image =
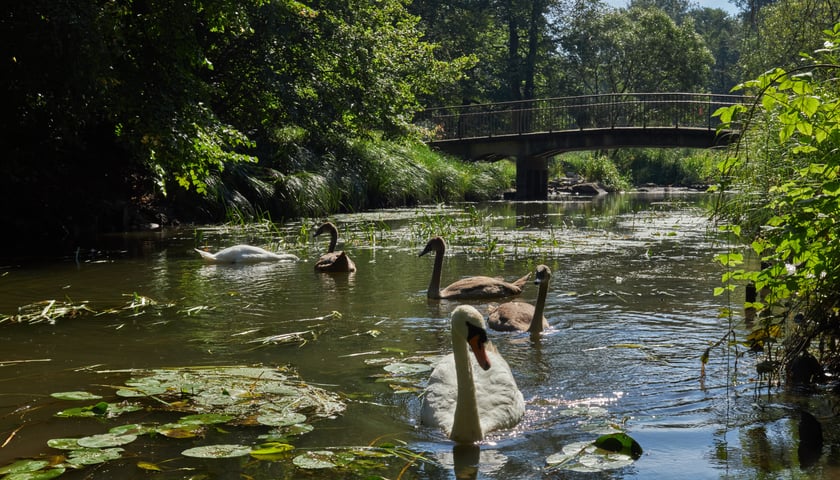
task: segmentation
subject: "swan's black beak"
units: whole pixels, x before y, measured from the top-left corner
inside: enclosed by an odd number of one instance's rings
[[[431,251],[432,249],[430,245],[431,244],[427,244],[425,248],[422,250],[418,256],[419,257],[421,257],[425,255]]]

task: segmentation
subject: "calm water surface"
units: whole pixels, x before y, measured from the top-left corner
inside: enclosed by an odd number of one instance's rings
[[[348,408],[339,418],[317,421],[315,430],[294,440],[296,448],[362,446],[384,441],[402,443],[433,461],[402,470],[402,461],[373,472],[388,478],[675,478],[830,478],[837,473],[836,423],[821,400],[775,395],[756,401],[750,381],[755,360],[746,355],[736,361],[724,348],[713,349],[703,378],[700,354],[728,331],[730,319],[717,317],[725,299],[711,295],[722,274],[711,258],[727,246],[714,233],[702,209],[705,195],[648,195],[636,194],[573,202],[504,203],[397,210],[335,217],[341,231],[338,247],[347,250],[359,268],[355,275],[315,275],[312,265],[325,246],[323,239],[294,243],[300,234],[304,239],[317,222],[289,223],[278,230],[223,228],[169,231],[152,235],[109,238],[48,264],[0,270],[0,314],[14,314],[20,306],[48,299],[84,301],[97,312],[126,305],[135,293],[158,301],[158,307],[60,319],[54,323],[0,325],[0,443],[0,463],[60,453],[45,446],[48,439],[102,433],[114,425],[151,420],[142,415],[105,421],[56,419],[51,415],[69,405],[48,396],[56,391],[85,390],[113,397],[113,385],[121,385],[129,374],[101,372],[138,368],[209,365],[292,365],[304,381],[344,395]],[[510,363],[528,405],[524,421],[514,430],[493,433],[478,449],[456,450],[440,432],[418,425],[420,403],[416,392],[404,392],[385,380],[381,360],[392,356],[449,353],[448,316],[457,301],[428,301],[425,295],[434,259],[417,255],[431,234],[443,234],[449,242],[442,284],[473,273],[516,279],[543,262],[554,271],[545,314],[553,328],[535,344],[526,335],[491,333],[491,338]],[[347,478],[350,473],[296,471],[290,465],[242,458],[204,461],[180,457],[179,452],[192,446],[215,443],[257,444],[263,428],[225,428],[198,439],[143,439],[125,446],[124,458],[66,474],[60,478],[149,478],[136,465],[138,461],[158,462],[170,469],[154,478]],[[593,440],[610,425],[621,425],[644,448],[644,455],[630,467],[591,474],[545,470],[545,459],[570,443]],[[205,244],[212,252],[236,242],[290,250],[302,258],[296,263],[220,266],[202,264],[192,247]],[[823,422],[826,445],[813,466],[802,466],[797,450],[798,426],[794,408],[804,406]],[[306,343],[263,345],[254,339],[303,331]],[[533,303],[538,289],[530,284],[520,299]],[[746,331],[736,315],[735,332],[743,336]],[[340,311],[340,318],[324,317]]]

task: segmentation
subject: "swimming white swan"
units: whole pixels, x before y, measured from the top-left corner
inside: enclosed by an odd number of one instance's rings
[[[430,239],[424,249],[418,256],[422,256],[432,251],[435,251],[435,263],[427,293],[428,298],[437,299],[476,299],[508,297],[520,294],[531,273],[511,283],[495,278],[484,276],[476,276],[464,278],[454,282],[442,290],[440,288],[441,271],[446,248],[445,242],[441,237],[437,236]]]
[[[226,248],[214,254],[197,249],[193,249],[200,254],[203,260],[209,263],[222,264],[247,263],[255,263],[273,261],[296,261],[300,259],[292,254],[285,253],[281,254],[273,253],[258,247],[247,245],[238,245]]]
[[[551,277],[551,270],[545,265],[537,265],[534,282],[539,288],[538,294],[535,306],[522,302],[506,302],[492,310],[488,318],[488,324],[490,328],[499,331],[528,331],[533,335],[538,335],[544,330],[549,328],[549,324],[543,315],[549,282]]]
[[[356,268],[355,264],[344,251],[334,251],[337,241],[338,231],[335,225],[330,222],[324,222],[316,231],[313,236],[317,236],[325,232],[330,232],[330,241],[327,254],[326,253],[319,258],[314,267],[316,271],[325,272],[355,272]]]
[[[443,358],[437,365],[432,373],[424,393],[421,411],[421,423],[431,426],[442,428],[450,439],[458,443],[472,443],[482,440],[486,434],[494,430],[513,427],[524,417],[525,405],[523,397],[517,386],[509,366],[488,341],[483,317],[473,306],[461,305],[451,313],[451,330],[453,353]],[[468,344],[472,348],[473,358],[469,354]]]

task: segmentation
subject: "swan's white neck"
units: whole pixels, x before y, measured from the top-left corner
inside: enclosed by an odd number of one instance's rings
[[[469,348],[465,338],[452,337],[453,351],[458,385],[456,403],[452,427],[450,434],[450,439],[458,443],[473,443],[483,439],[476,398],[476,393],[471,364]]]

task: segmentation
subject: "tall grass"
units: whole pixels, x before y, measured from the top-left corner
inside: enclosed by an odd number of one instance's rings
[[[194,208],[213,218],[234,214],[236,222],[248,217],[282,219],[325,216],[333,213],[359,211],[367,209],[456,201],[478,201],[500,197],[513,183],[516,168],[509,162],[470,163],[438,154],[419,142],[400,142],[376,138],[333,141],[318,153],[298,145],[300,138],[292,136],[295,144],[264,155],[258,163],[237,165],[211,175],[207,180],[209,194],[203,198],[193,196]]]

